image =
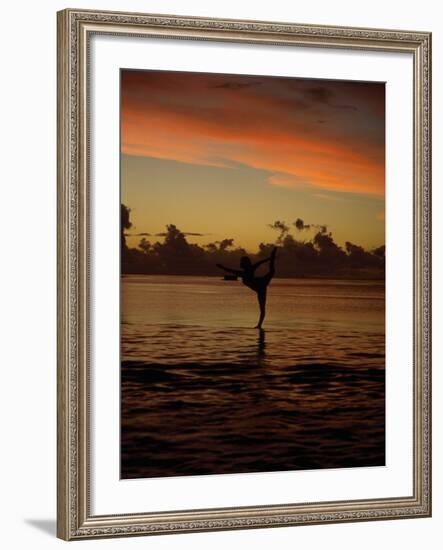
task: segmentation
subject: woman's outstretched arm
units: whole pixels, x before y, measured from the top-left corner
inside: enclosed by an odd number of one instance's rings
[[[267,258],[263,260],[261,260],[259,261],[251,265],[254,270],[257,268],[261,265],[269,261],[270,259],[271,258]]]
[[[234,274],[238,276],[240,276],[242,275],[242,271],[233,269],[226,267],[221,264],[216,264],[217,267],[226,271]]]
[[[270,256],[267,258],[259,261],[253,264],[252,267],[254,270],[259,266],[269,261],[272,264],[275,260],[276,253],[277,251],[277,247],[274,247],[273,251],[272,251]]]
[[[261,265],[269,261],[270,261],[271,257],[264,259],[257,262],[253,264],[252,265],[253,269],[255,269]]]

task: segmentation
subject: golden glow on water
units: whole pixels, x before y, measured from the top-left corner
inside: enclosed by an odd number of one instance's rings
[[[268,314],[262,331],[251,328],[256,322],[257,306],[254,294],[241,284],[208,277],[126,276],[122,280],[122,474],[123,478],[380,465],[384,464],[384,376],[385,368],[384,285],[380,282],[274,279],[268,290]]]

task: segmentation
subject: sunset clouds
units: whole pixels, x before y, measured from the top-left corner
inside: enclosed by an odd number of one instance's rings
[[[122,74],[121,101],[121,134],[122,152],[130,156],[155,158],[197,165],[234,169],[240,165],[264,171],[269,185],[290,188],[310,188],[319,192],[355,193],[383,198],[385,189],[384,130],[384,84],[292,79],[288,78],[139,71],[124,70]]]

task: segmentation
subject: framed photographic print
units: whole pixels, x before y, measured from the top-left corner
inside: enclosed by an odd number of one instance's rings
[[[73,10],[58,13],[58,537],[71,539],[422,517],[431,515],[430,416],[430,33]]]

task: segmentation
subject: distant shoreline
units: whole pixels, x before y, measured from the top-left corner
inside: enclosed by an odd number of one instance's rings
[[[386,278],[384,273],[383,276],[375,277],[355,276],[337,275],[333,276],[329,275],[305,275],[288,277],[275,275],[275,279],[294,280],[302,280],[306,279],[321,280],[329,280],[352,281],[385,282]],[[200,274],[156,273],[137,273],[133,272],[131,273],[120,273],[122,278],[129,276],[156,276],[163,277],[161,276],[176,277],[202,277],[223,280],[223,275],[205,274]],[[228,282],[236,282],[234,281],[225,281]]]

